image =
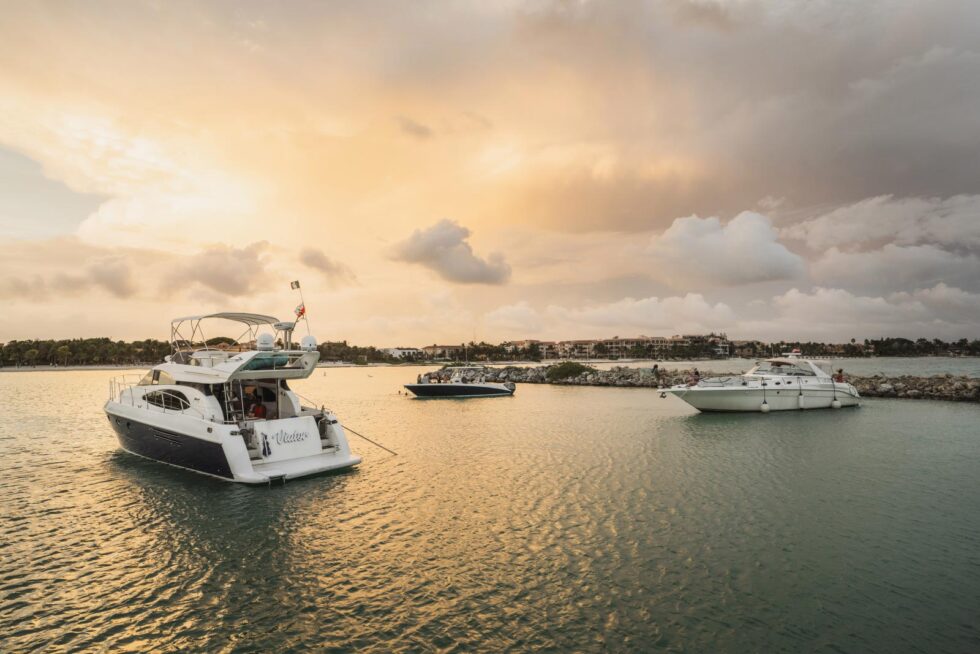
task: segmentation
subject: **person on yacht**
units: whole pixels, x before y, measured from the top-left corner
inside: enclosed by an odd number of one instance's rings
[[[250,416],[255,416],[258,408],[262,406],[263,416],[264,418],[264,407],[261,396],[260,391],[258,387],[253,387],[252,391],[247,396],[245,404],[245,413]]]
[[[843,369],[839,368],[833,378],[833,381],[839,383],[844,383],[845,379]]]

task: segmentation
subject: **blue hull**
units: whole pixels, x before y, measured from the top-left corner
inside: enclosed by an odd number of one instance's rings
[[[431,384],[408,384],[404,387],[419,397],[428,398],[449,398],[484,397],[513,396],[513,391],[474,385],[429,383]]]
[[[135,454],[154,460],[226,479],[234,479],[223,449],[220,444],[180,434],[129,419],[108,414],[110,422],[123,449]]]

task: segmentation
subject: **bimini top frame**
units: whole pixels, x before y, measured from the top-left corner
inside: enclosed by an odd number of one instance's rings
[[[171,345],[174,353],[183,350],[210,349],[200,323],[207,319],[223,319],[245,325],[245,330],[234,340],[241,345],[244,338],[252,342],[256,340],[259,327],[266,325],[272,326],[276,331],[291,330],[293,325],[289,323],[281,323],[276,317],[259,314],[231,312],[221,312],[212,314],[189,316],[174,319],[171,323]]]

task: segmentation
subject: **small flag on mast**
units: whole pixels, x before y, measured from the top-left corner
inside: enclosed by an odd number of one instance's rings
[[[297,318],[297,320],[303,318],[305,315],[306,311],[305,307],[305,303],[301,303],[301,304],[297,306],[294,312]]]
[[[291,284],[291,290],[295,290],[300,288],[300,283],[297,279],[297,281],[292,281]]]

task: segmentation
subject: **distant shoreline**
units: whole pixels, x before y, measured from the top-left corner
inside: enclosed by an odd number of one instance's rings
[[[72,365],[64,366],[59,365],[25,366],[0,366],[0,373],[9,372],[47,372],[58,371],[69,372],[76,371],[148,370],[161,362],[155,363],[121,364]],[[380,362],[359,363],[326,361],[317,363],[317,368],[367,368],[388,367],[409,368],[454,365],[462,365],[464,362],[434,361],[408,361],[400,363]],[[661,364],[692,362],[726,361],[735,359],[749,361],[757,360],[765,357],[734,357],[726,359],[708,358],[661,359],[633,358],[609,359],[572,359],[586,365],[597,364],[620,364],[646,362]],[[977,359],[978,356],[964,355],[952,357],[937,355],[918,355],[913,356],[863,357],[813,357],[817,360],[834,361],[872,361],[876,359],[921,359],[925,360],[938,358]],[[557,358],[538,361],[513,360],[505,361],[474,361],[467,364],[477,366],[512,366],[525,367],[550,365],[564,361]]]

